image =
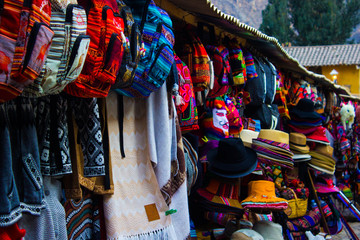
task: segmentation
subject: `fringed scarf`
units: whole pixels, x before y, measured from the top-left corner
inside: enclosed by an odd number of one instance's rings
[[[125,97],[123,99],[124,108],[123,137],[126,157],[122,159],[120,151],[119,130],[118,103],[116,94],[111,92],[106,100],[108,128],[109,134],[110,153],[113,165],[114,195],[104,197],[104,210],[107,239],[126,240],[149,240],[176,239],[170,216],[164,213],[169,210],[162,196],[160,190],[149,156],[149,152],[146,127],[147,118],[145,112],[145,100]],[[151,206],[154,208],[147,208],[147,212],[144,206]]]

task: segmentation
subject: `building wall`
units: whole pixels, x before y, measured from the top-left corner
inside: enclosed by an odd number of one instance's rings
[[[322,69],[322,74],[326,76],[327,78],[332,80],[332,75],[331,77],[330,72],[334,69],[339,73],[337,79],[338,84],[347,87],[349,86],[349,89],[352,94],[360,94],[360,69],[357,69],[356,65],[339,65],[335,66],[323,66]]]

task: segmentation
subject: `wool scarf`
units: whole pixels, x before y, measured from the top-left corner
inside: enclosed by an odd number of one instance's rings
[[[126,240],[151,240],[176,239],[175,232],[172,224],[170,215],[165,214],[169,209],[162,196],[149,156],[149,149],[147,141],[147,136],[146,125],[147,120],[145,107],[145,100],[125,97],[123,98],[124,114],[123,128],[124,150],[127,157],[121,158],[119,135],[118,100],[116,93],[111,92],[106,99],[110,155],[113,165],[114,196],[104,196],[104,211],[107,239]]]

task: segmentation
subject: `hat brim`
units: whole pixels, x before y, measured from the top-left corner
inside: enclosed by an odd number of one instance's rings
[[[330,143],[328,139],[326,138],[321,139],[323,140],[319,139],[314,139],[307,137],[307,139],[305,140],[312,142],[320,143],[326,145],[330,145]]]
[[[305,119],[312,119],[310,120],[317,119],[322,119],[322,116],[316,112],[308,112],[299,110],[299,109],[294,108],[289,111],[290,115],[294,114],[297,117],[301,119],[304,119],[305,122]]]
[[[334,158],[331,158],[327,156],[321,154],[313,151],[310,151],[309,153],[312,157],[313,158],[320,160],[322,160],[327,161],[331,163],[336,164],[336,162]]]
[[[309,153],[310,149],[308,145],[304,146],[299,146],[293,143],[290,143],[290,150],[298,151],[302,153]]]
[[[282,155],[285,155],[291,157],[293,156],[293,154],[289,149],[283,148],[276,146],[272,145],[256,140],[254,140],[253,143],[253,145],[269,149],[272,151],[273,151]]]
[[[247,155],[247,160],[241,163],[232,163],[234,164],[225,163],[218,161],[217,160],[218,148],[211,149],[208,153],[207,155],[207,159],[209,162],[209,171],[219,176],[229,178],[235,178],[242,177],[248,175],[253,172],[256,168],[258,160],[257,161],[257,156],[255,151],[245,146],[245,150]]]
[[[236,199],[232,199],[216,195],[210,192],[203,188],[200,188],[196,190],[197,194],[211,202],[217,204],[225,205],[226,206],[235,208],[239,209],[243,209],[240,202]]]
[[[338,193],[340,191],[338,187],[335,186],[331,188],[328,187],[323,185],[324,184],[318,184],[314,183],[316,184],[314,185],[316,189],[319,193]]]
[[[268,197],[269,196],[263,197],[262,195],[256,196],[258,195],[251,195],[244,199],[241,203],[242,207],[246,209],[247,208],[263,208],[272,209],[270,208],[277,209],[286,209],[288,206],[288,202],[286,199],[280,198],[274,196]]]
[[[312,168],[319,171],[323,172],[330,175],[334,175],[335,171],[336,170],[332,171],[328,170],[324,168],[314,165],[308,162],[307,164]]]

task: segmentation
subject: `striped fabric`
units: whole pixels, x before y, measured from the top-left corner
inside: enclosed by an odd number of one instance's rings
[[[0,30],[0,67],[1,71],[0,76],[0,103],[14,98],[20,94],[25,86],[29,85],[39,74],[44,62],[51,39],[53,35],[53,31],[49,28],[50,16],[50,5],[47,0],[41,0],[33,1],[31,6],[23,7],[24,0],[7,0],[2,3]],[[45,23],[41,26],[39,23]],[[27,54],[25,57],[25,51]]]
[[[275,147],[277,147],[281,149],[286,150],[290,152],[290,148],[289,144],[277,142],[266,139],[256,138],[258,139],[254,139],[253,142],[256,143],[258,141],[266,144],[271,145]]]
[[[147,10],[147,14],[145,17],[150,16],[152,17],[146,19],[142,31],[142,37],[145,49],[145,56],[142,57],[135,71],[135,77],[132,86],[124,89],[115,89],[119,93],[131,97],[148,97],[152,92],[157,90],[162,86],[170,72],[171,67],[174,61],[174,55],[173,51],[174,41],[175,38],[172,29],[172,22],[169,16],[165,11],[161,9],[151,0]],[[141,25],[142,19],[142,14],[134,10],[133,14],[135,22]],[[128,2],[127,3],[130,7],[137,6],[138,2],[134,0],[134,3]],[[162,24],[160,29],[158,24]]]
[[[82,55],[83,53],[85,57],[90,39],[87,37],[84,38],[86,31],[86,27],[87,23],[85,10],[78,5],[73,4],[62,4],[56,0],[51,0],[51,16],[50,27],[53,29],[54,33],[53,41],[50,47],[49,53],[44,66],[38,78],[34,82],[25,89],[23,94],[27,96],[41,96],[47,94],[57,94],[63,90],[67,83],[74,81],[76,77],[80,74],[80,70],[72,73],[67,80],[67,72],[70,68],[69,64],[71,56]],[[78,37],[79,44],[74,45]],[[80,68],[82,68],[84,61],[80,64]],[[78,65],[79,61],[72,64]],[[72,0],[72,3],[76,3],[76,1]],[[79,35],[83,35],[80,38]]]
[[[97,97],[106,97],[111,87],[115,82],[116,77],[119,72],[124,52],[124,48],[121,36],[124,30],[124,23],[120,15],[115,13],[118,11],[117,5],[115,0],[108,1],[92,0],[92,6],[88,13],[88,18],[87,33],[90,37],[90,43],[83,68],[78,78],[73,82],[66,86],[65,91],[69,94],[74,96],[86,98]],[[88,3],[87,1],[78,1],[85,8]]]
[[[84,195],[84,196],[80,201],[76,201],[72,199],[67,200],[64,205],[65,210],[66,214],[66,223],[68,238],[70,240],[100,239],[100,222],[99,205],[98,198],[89,193]]]
[[[213,89],[209,90],[208,97],[212,98],[215,97],[220,96],[224,94],[228,91],[230,85],[234,84],[233,83],[232,74],[228,59],[229,55],[229,53],[228,49],[223,46],[219,46],[207,45],[206,48],[207,52],[208,52],[210,57],[213,62],[215,78],[214,83]]]
[[[249,79],[253,78],[258,77],[254,63],[254,60],[251,53],[249,52],[244,52],[245,63],[246,65],[247,78]]]
[[[78,5],[74,5],[78,2],[74,1],[75,0],[70,1],[71,4],[61,6],[61,3],[56,0],[51,0],[52,12],[50,24],[51,27],[54,31],[53,41],[50,47],[48,56],[45,64],[38,78],[29,86],[25,89],[23,94],[30,96],[40,96],[48,94],[56,94],[61,92],[67,84],[75,80],[78,76],[83,66],[86,54],[87,53],[90,39],[86,35],[87,20],[85,10]]]
[[[319,232],[320,228],[320,223],[321,215],[319,209],[316,207],[309,211],[308,214],[300,218],[289,220],[286,224],[294,240],[304,240],[308,238],[305,235],[305,231],[312,231]]]
[[[205,48],[201,42],[199,37],[193,33],[189,36],[191,36],[192,40],[191,44],[193,49],[193,52],[191,62],[186,62],[184,58],[184,60],[189,67],[191,72],[191,75],[194,86],[194,91],[201,91],[209,87],[210,81],[210,64],[209,66],[210,59],[207,53]]]
[[[24,87],[32,83],[39,75],[45,61],[54,33],[50,28],[51,4],[49,4],[48,0],[33,0],[30,8],[25,6],[22,10],[20,21],[20,31],[15,50],[15,53],[11,70],[11,78],[15,81],[19,82],[22,87],[21,92]]]
[[[235,42],[235,44],[232,40],[230,43],[229,52],[229,61],[231,66],[234,82],[235,85],[240,85],[245,84],[247,79],[246,74],[246,68],[245,59],[243,55],[243,52],[239,44]]]

